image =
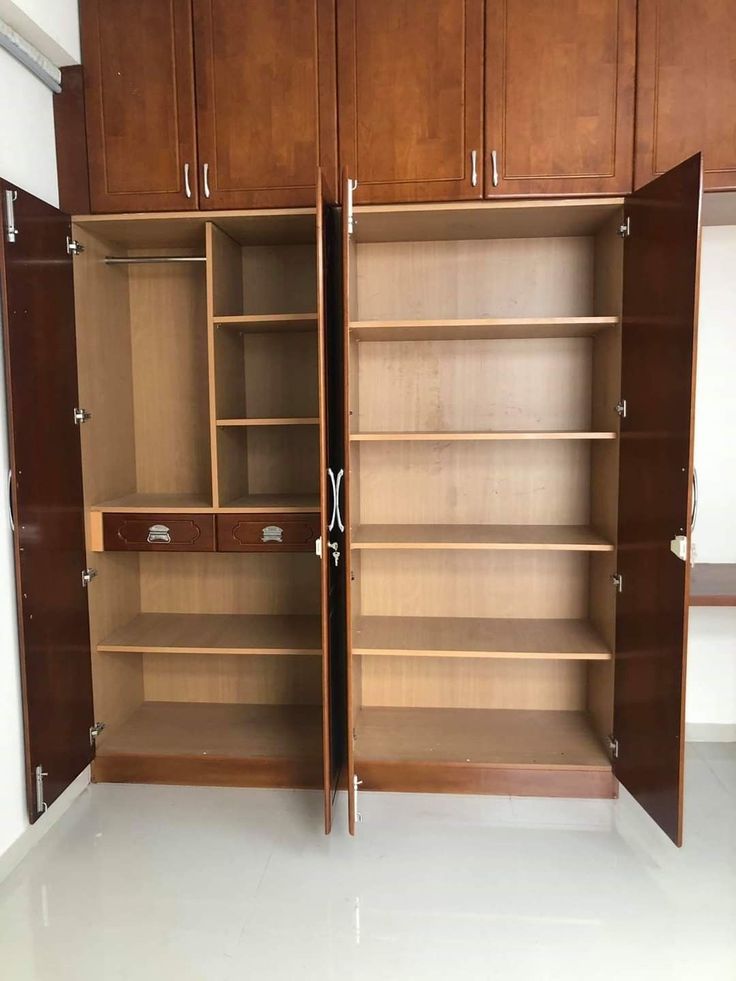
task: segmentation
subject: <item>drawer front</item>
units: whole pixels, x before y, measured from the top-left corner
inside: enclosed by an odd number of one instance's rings
[[[161,513],[139,514],[104,513],[103,518],[103,541],[105,550],[162,551],[215,551],[215,529],[214,514],[171,514]]]
[[[217,530],[218,550],[226,551],[281,552],[312,551],[320,534],[320,517],[319,513],[295,514],[265,513],[261,514],[222,514],[217,516]]]

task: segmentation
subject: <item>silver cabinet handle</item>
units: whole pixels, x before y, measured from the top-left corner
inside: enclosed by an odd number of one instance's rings
[[[185,194],[188,199],[191,199],[192,195],[192,191],[190,183],[190,176],[189,178],[190,167],[189,163],[185,163],[184,168],[184,178]]]
[[[204,163],[203,168],[203,178],[204,194],[206,198],[210,198],[211,195],[208,177],[209,169],[209,163]]]
[[[12,471],[10,468],[8,471],[8,513],[10,529],[13,534],[15,531],[15,526],[13,510],[12,485]]]
[[[470,155],[471,157],[471,185],[475,188],[478,184],[477,157],[477,150],[472,150]]]
[[[492,175],[492,183],[494,187],[498,187],[499,183],[498,159],[497,150],[492,150],[491,153]]]
[[[693,468],[692,482],[693,486],[692,508],[690,524],[691,533],[695,527],[698,514],[698,484],[697,469]]]
[[[342,533],[345,529],[341,516],[339,500],[340,487],[345,472],[341,468],[336,477],[331,468],[328,468],[328,473],[332,487],[333,497],[333,503],[332,514],[329,522],[328,529],[331,533],[336,523]]]
[[[335,496],[337,508],[337,512],[336,514],[338,527],[341,532],[345,532],[345,527],[341,516],[340,499],[340,491],[341,485],[344,475],[344,470],[341,468],[337,475],[336,481]]]

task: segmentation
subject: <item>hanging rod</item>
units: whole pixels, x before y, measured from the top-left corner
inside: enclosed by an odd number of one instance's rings
[[[121,257],[109,256],[105,258],[105,264],[129,264],[187,262],[206,262],[206,256],[179,256]]]

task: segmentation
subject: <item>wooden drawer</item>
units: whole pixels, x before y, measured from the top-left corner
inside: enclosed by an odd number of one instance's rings
[[[316,513],[294,514],[264,513],[262,514],[221,514],[217,516],[217,532],[218,550],[225,551],[287,552],[304,551],[312,551],[320,534],[320,515]]]
[[[161,513],[138,514],[124,513],[104,513],[103,518],[103,541],[105,550],[162,551],[215,551],[215,523],[213,514]]]

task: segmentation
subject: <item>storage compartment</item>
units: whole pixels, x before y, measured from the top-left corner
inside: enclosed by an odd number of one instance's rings
[[[218,548],[223,551],[251,551],[256,552],[307,551],[314,552],[316,539],[320,536],[320,516],[316,514],[280,514],[276,513],[245,517],[235,514],[219,515],[217,519],[218,539]]]
[[[215,524],[213,515],[152,513],[146,514],[132,514],[109,512],[102,514],[104,550],[167,551],[215,551]]]

